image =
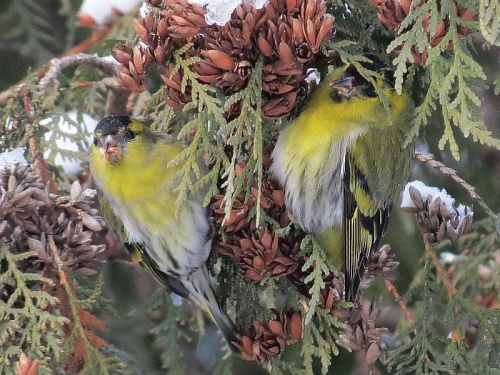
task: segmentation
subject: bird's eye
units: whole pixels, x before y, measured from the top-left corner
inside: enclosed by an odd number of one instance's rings
[[[128,130],[125,134],[125,136],[127,140],[131,140],[135,138],[135,134],[136,135],[134,131],[130,130]]]
[[[330,97],[334,102],[338,103],[342,102],[342,100],[346,97],[341,96],[338,92],[337,90],[332,90],[330,93]]]
[[[100,142],[98,138],[94,138],[93,145],[94,143],[94,146],[98,147]]]

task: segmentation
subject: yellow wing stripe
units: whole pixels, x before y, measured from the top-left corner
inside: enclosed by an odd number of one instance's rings
[[[357,167],[354,160],[351,155],[347,155],[344,179],[344,191],[343,234],[345,261],[344,265],[345,271],[345,299],[352,302],[356,297],[363,274],[371,252],[377,249],[380,239],[385,231],[389,217],[390,205],[383,207],[378,206],[371,196],[369,187],[366,178]]]

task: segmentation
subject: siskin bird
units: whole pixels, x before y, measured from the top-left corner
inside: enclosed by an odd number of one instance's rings
[[[232,350],[238,352],[232,342],[236,341],[233,322],[221,308],[210,285],[208,271],[205,264],[211,250],[210,227],[206,211],[202,204],[204,193],[200,192],[189,200],[181,210],[180,215],[176,216],[176,188],[179,182],[175,175],[183,166],[182,162],[174,166],[169,165],[185,148],[168,135],[152,132],[140,122],[131,119],[127,116],[108,116],[99,122],[94,132],[94,142],[91,152],[91,171],[95,181],[102,192],[101,205],[109,226],[121,236],[127,247],[143,266],[149,270],[163,286],[179,295],[192,301],[208,313],[218,326]],[[200,162],[200,170],[204,171],[205,167]]]
[[[370,55],[371,63],[362,63],[364,68],[378,72],[380,77],[375,81],[376,87],[363,77],[353,65],[340,67],[327,76],[310,95],[299,115],[281,132],[272,155],[272,171],[284,186],[287,207],[303,230],[313,235],[337,268],[343,268],[345,275],[345,300],[354,302],[370,254],[377,250],[381,238],[386,230],[393,202],[407,179],[414,146],[403,147],[411,121],[411,102],[407,94],[398,95],[393,88],[394,84],[394,74],[378,57]],[[382,91],[389,104],[392,120],[376,91]]]

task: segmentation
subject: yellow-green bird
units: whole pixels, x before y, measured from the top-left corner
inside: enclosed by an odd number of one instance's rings
[[[398,95],[393,88],[394,84],[393,72],[379,59],[371,54],[372,63],[362,63],[364,68],[379,72],[381,78],[376,80],[376,88],[383,93],[389,103],[392,121],[373,85],[362,76],[353,65],[340,67],[327,76],[311,94],[297,118],[281,132],[272,155],[273,161],[272,170],[284,187],[287,207],[303,230],[312,234],[336,267],[345,271],[345,300],[354,302],[370,254],[377,249],[381,238],[386,230],[392,205],[407,179],[414,150],[413,144],[403,148],[411,122],[411,102],[407,94]]]
[[[210,226],[206,210],[203,206],[203,191],[189,199],[176,217],[176,204],[177,194],[175,190],[180,182],[175,175],[183,166],[183,162],[173,166],[168,165],[185,147],[168,135],[153,132],[141,123],[126,116],[108,116],[99,122],[94,132],[94,142],[91,153],[91,171],[96,183],[102,192],[103,215],[109,218],[108,222],[138,258],[141,264],[147,268],[166,288],[202,307],[212,318],[218,326],[231,348],[237,351],[232,342],[236,341],[233,322],[220,307],[210,285],[208,271],[205,264],[211,250]],[[203,172],[205,168],[200,162],[200,168]]]

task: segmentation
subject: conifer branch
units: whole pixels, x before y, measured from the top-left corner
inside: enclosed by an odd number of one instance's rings
[[[450,303],[454,297],[458,292],[454,285],[451,282],[442,264],[438,258],[432,247],[428,238],[424,235],[423,237],[425,245],[425,254],[426,258],[431,260],[435,267],[439,278],[445,287],[447,291],[448,295],[448,299]],[[462,337],[460,328],[457,327],[453,332],[451,336],[452,342],[457,343],[461,341]],[[455,306],[455,313],[458,313],[461,309],[457,306]]]
[[[431,245],[429,239],[425,236],[423,236],[425,247],[425,254],[426,258],[431,260],[436,269],[439,278],[445,287],[448,294],[448,298],[450,302],[457,293],[457,289],[454,287],[446,274],[446,272],[442,264],[438,258]]]
[[[482,34],[486,41],[491,44],[496,46],[500,46],[500,42],[499,38],[500,34],[500,26],[498,22],[498,18],[500,15],[500,5],[498,2],[487,0],[479,0],[479,27]]]
[[[222,307],[234,316],[243,345],[243,359],[273,362],[276,374],[329,372],[341,345],[360,352],[368,364],[384,363],[390,348],[394,374],[472,373],[471,368],[489,371],[496,368],[494,347],[500,340],[496,299],[500,273],[497,237],[490,222],[460,229],[462,251],[448,269],[426,237],[424,268],[403,298],[387,276],[398,265],[387,251],[373,252],[366,269],[364,287],[375,277],[382,277],[409,324],[403,339],[393,340],[387,329],[375,324],[383,309],[362,297],[353,304],[343,301],[343,279],[322,249],[299,229],[287,214],[286,193],[270,172],[272,146],[288,115],[300,113],[308,69],[316,69],[322,77],[345,62],[354,66],[373,85],[380,78],[366,67],[364,52],[396,51],[396,90],[415,88],[411,95],[416,104],[415,121],[406,141],[410,144],[435,111],[444,115],[440,147],[449,146],[454,157],[460,157],[457,132],[482,144],[499,146],[478,114],[481,99],[472,86],[484,84],[485,75],[466,38],[471,32],[481,32],[487,43],[498,44],[498,6],[493,0],[452,0],[422,1],[381,0],[336,2],[316,0],[270,1],[264,9],[255,9],[246,1],[225,26],[206,24],[204,8],[182,0],[144,0],[144,11],[134,20],[136,38],[130,21],[125,34],[111,37],[140,43],[120,45],[113,54],[121,68],[112,79],[116,66],[97,57],[77,54],[108,35],[111,27],[94,31],[90,38],[47,66],[28,76],[21,86],[0,95],[1,115],[0,135],[9,149],[26,143],[40,181],[17,194],[14,203],[30,196],[20,222],[16,216],[23,205],[9,205],[10,218],[0,222],[0,233],[11,226],[2,240],[11,247],[0,251],[0,312],[0,348],[5,337],[16,344],[0,349],[0,374],[24,353],[39,363],[42,372],[58,366],[66,354],[65,371],[86,374],[108,373],[121,365],[102,350],[107,344],[93,329],[105,329],[105,324],[89,312],[96,304],[104,305],[99,284],[91,295],[68,271],[96,274],[97,269],[86,267],[104,249],[90,242],[102,225],[92,203],[56,197],[69,210],[61,210],[46,189],[48,182],[56,193],[55,156],[84,159],[87,153],[83,112],[98,118],[104,114],[143,113],[139,120],[154,119],[152,130],[167,132],[188,145],[170,165],[178,165],[177,204],[179,209],[195,194],[202,194],[212,210],[215,233],[212,240],[219,253],[209,259],[220,286],[215,292]],[[196,313],[200,329],[192,328],[189,303],[178,309],[164,292],[159,310],[169,312],[154,332],[158,338],[163,366],[180,375],[194,370],[178,351],[193,347],[204,329],[200,313]],[[475,188],[429,154],[417,153],[416,158],[456,181],[484,208],[500,232],[500,220],[478,195]],[[303,340],[300,359],[276,358],[294,340]],[[147,83],[159,80],[149,72],[158,68],[165,84],[150,96]],[[66,139],[78,145],[79,151],[65,151],[56,143]],[[72,77],[65,73],[80,64],[89,64]],[[68,107],[78,111],[77,120],[68,117]],[[409,310],[410,302],[423,305],[424,309]],[[63,130],[66,123],[76,128],[76,134]],[[468,346],[467,335],[475,336],[475,346]],[[275,318],[270,317],[270,308],[280,306]],[[377,90],[388,113],[387,97]],[[447,223],[439,215],[440,235]],[[38,283],[52,291],[39,293]],[[426,213],[439,212],[425,203]],[[41,223],[49,229],[31,231]],[[40,327],[38,315],[49,320]],[[220,367],[231,373],[229,361]],[[36,345],[25,345],[31,338],[31,330]],[[396,35],[389,39],[383,26]],[[500,92],[500,79],[496,79],[496,92]],[[297,313],[302,299],[304,314]],[[28,235],[18,236],[19,226]],[[82,220],[81,206],[88,216]],[[116,351],[127,357],[123,347]],[[14,341],[22,336],[22,346]],[[76,235],[69,229],[80,228]]]
[[[392,296],[399,305],[404,314],[406,319],[410,325],[410,326],[414,327],[415,323],[412,314],[407,307],[405,301],[401,299],[401,298],[396,288],[392,282],[388,279],[384,279],[385,284],[387,289]],[[416,331],[414,328],[414,332],[416,333]]]

